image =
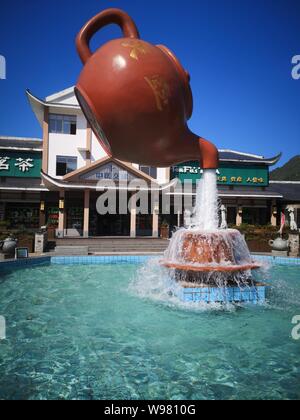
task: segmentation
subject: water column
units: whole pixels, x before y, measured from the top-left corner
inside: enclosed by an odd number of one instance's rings
[[[217,181],[217,177],[216,170],[205,170],[201,179],[199,182],[197,190],[196,204],[192,220],[192,224],[191,228],[196,230],[207,231],[217,231],[219,224],[218,208],[219,208],[218,198]]]

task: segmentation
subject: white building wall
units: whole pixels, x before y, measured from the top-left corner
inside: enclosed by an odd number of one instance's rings
[[[87,143],[87,122],[81,110],[73,107],[79,105],[74,92],[74,88],[71,88],[64,91],[46,98],[46,100],[51,106],[50,113],[68,115],[77,115],[77,135],[54,134],[50,133],[49,136],[49,149],[48,172],[51,177],[62,178],[60,177],[56,177],[56,166],[57,156],[77,157],[78,170],[86,165],[86,153],[77,149],[86,149]],[[91,161],[93,162],[105,158],[107,155],[94,133],[92,134],[91,155]],[[157,173],[157,182],[160,184],[165,184],[169,182],[169,178],[167,175],[167,170],[164,168],[158,168]],[[133,164],[133,167],[139,169],[141,165]],[[59,104],[60,106],[56,108],[55,104]],[[65,105],[64,108],[60,105]]]
[[[72,87],[56,94],[49,96],[45,98],[46,102],[55,104],[56,103],[62,105],[74,105],[79,106],[79,104],[75,95],[74,91],[74,87]]]
[[[77,157],[78,170],[86,165],[86,156],[85,152],[81,152],[77,149],[86,149],[87,133],[87,123],[84,115],[80,112],[75,113],[67,109],[65,110],[60,109],[58,113],[57,109],[54,113],[58,114],[77,115],[77,134],[75,135],[58,134],[50,133],[49,136],[49,151],[48,168],[48,172],[51,177],[56,177],[56,166],[57,156]]]
[[[166,168],[157,168],[157,177],[156,181],[161,185],[168,183],[170,180],[168,176],[167,178],[167,172]],[[140,165],[136,164],[133,164],[133,167],[137,169],[140,169]]]
[[[167,172],[166,168],[158,168],[157,175],[157,180],[159,184],[165,184],[169,182],[170,180],[168,176],[167,178]]]
[[[108,156],[100,144],[99,140],[97,138],[93,132],[92,137],[92,143],[91,154],[91,158],[92,162],[94,162],[96,161],[104,158]]]

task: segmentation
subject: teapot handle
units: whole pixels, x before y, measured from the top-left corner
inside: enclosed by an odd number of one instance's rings
[[[124,37],[129,38],[135,39],[139,39],[140,37],[138,30],[135,23],[129,15],[123,11],[119,9],[107,9],[94,17],[82,28],[77,37],[76,42],[77,50],[80,57],[84,65],[90,59],[93,54],[90,48],[90,43],[91,39],[96,33],[98,31],[104,27],[111,24],[116,24],[120,26],[123,32]]]

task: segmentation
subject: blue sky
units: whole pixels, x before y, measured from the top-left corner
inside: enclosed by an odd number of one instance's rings
[[[16,0],[2,2],[0,18],[0,55],[5,56],[7,63],[7,80],[0,80],[0,135],[41,137],[41,130],[26,100],[25,91],[27,87],[35,94],[41,98],[74,85],[82,67],[74,46],[75,36],[85,22],[101,10],[108,7],[121,7],[135,19],[143,39],[153,43],[165,44],[174,51],[191,74],[195,104],[193,117],[189,125],[196,133],[211,140],[221,148],[228,148],[270,156],[282,151],[284,155],[281,164],[300,152],[300,80],[293,80],[291,76],[292,67],[291,60],[294,55],[300,55],[300,0],[292,0],[138,0],[102,1],[96,0]],[[94,49],[113,37],[118,37],[120,33],[118,27],[109,27],[97,34],[91,43]]]

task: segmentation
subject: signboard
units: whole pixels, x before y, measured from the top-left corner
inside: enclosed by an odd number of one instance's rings
[[[40,178],[40,175],[42,163],[42,157],[41,153],[37,152],[31,152],[17,151],[11,152],[13,151],[0,150],[0,177],[11,177],[34,178]]]
[[[29,252],[28,248],[16,248],[15,253],[15,259],[25,259],[29,258]]]
[[[105,180],[120,181],[130,181],[134,179],[135,178],[124,169],[120,167],[113,163],[108,163],[88,173],[81,176],[81,179],[92,181],[101,181]]]
[[[267,166],[244,166],[240,165],[236,166],[235,165],[231,166],[221,164],[219,169],[218,180],[218,185],[236,186],[241,185],[239,186],[267,187],[269,184],[269,171]],[[185,164],[182,164],[172,168],[173,178],[179,178],[182,182],[185,180],[191,180],[196,183],[201,177],[202,173],[198,163],[194,162],[189,162]]]

